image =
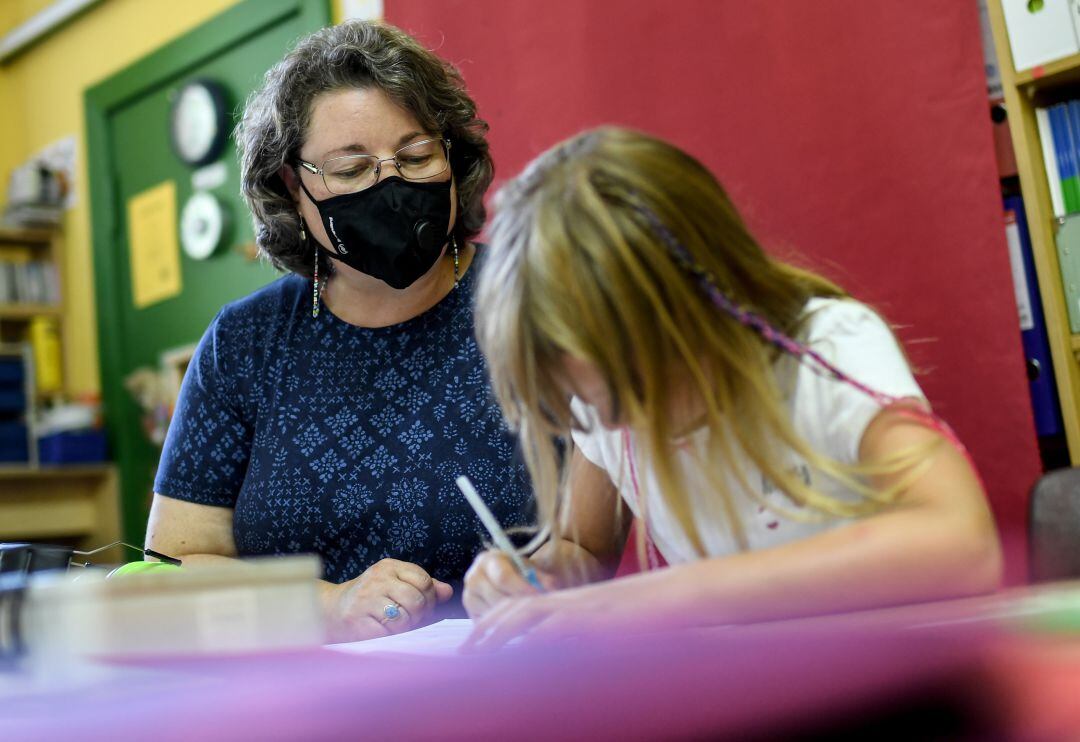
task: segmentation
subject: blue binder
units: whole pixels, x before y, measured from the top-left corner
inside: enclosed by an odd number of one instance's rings
[[[1020,307],[1021,334],[1028,372],[1030,392],[1037,432],[1040,437],[1062,434],[1063,426],[1043,312],[1034,265],[1033,255],[1022,200],[1019,196],[1008,196],[1004,200],[1007,231],[1015,224],[1015,235],[1010,235],[1010,257],[1017,289],[1017,300]],[[1025,303],[1021,290],[1026,296]]]

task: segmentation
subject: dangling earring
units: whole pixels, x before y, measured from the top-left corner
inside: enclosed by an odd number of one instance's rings
[[[454,279],[454,289],[458,288],[460,276],[459,269],[459,252],[456,237],[451,236],[451,244],[453,248]]]
[[[316,245],[315,254],[314,279],[313,284],[313,294],[312,317],[317,319],[319,315],[320,286],[318,272],[319,266],[319,249]]]

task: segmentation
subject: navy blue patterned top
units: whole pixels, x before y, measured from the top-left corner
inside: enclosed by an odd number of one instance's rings
[[[458,586],[474,555],[482,548],[483,528],[453,481],[466,473],[504,526],[528,524],[532,505],[526,470],[492,394],[474,334],[472,300],[477,264],[451,293],[432,309],[404,323],[382,328],[360,328],[342,321],[324,307],[316,319],[311,317],[312,281],[291,274],[222,309],[205,333],[187,370],[154,485],[156,493],[197,503],[234,508],[234,537],[239,556],[316,553],[323,559],[325,578],[336,583],[351,579],[384,557],[416,563],[435,577]]]

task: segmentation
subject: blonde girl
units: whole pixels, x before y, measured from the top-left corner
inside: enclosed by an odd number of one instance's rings
[[[477,622],[472,645],[492,648],[523,632],[528,638],[596,631],[741,623],[986,592],[1000,583],[1003,559],[983,488],[964,450],[931,412],[890,329],[877,314],[822,277],[776,260],[763,251],[710,171],[672,145],[637,132],[603,127],[577,136],[543,154],[501,192],[477,295],[478,336],[505,416],[519,432],[534,485],[543,543],[531,556],[549,590],[540,595],[496,552],[481,554],[467,574],[465,605]],[[645,565],[669,567],[606,582],[626,540],[630,515],[639,520],[639,552]]]

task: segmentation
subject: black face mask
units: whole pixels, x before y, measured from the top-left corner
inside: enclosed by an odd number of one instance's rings
[[[451,181],[432,183],[411,182],[392,176],[363,191],[316,201],[301,181],[300,186],[317,207],[327,235],[337,252],[327,251],[329,256],[359,271],[379,279],[396,289],[407,288],[432,268],[439,257],[447,238],[451,212]]]

